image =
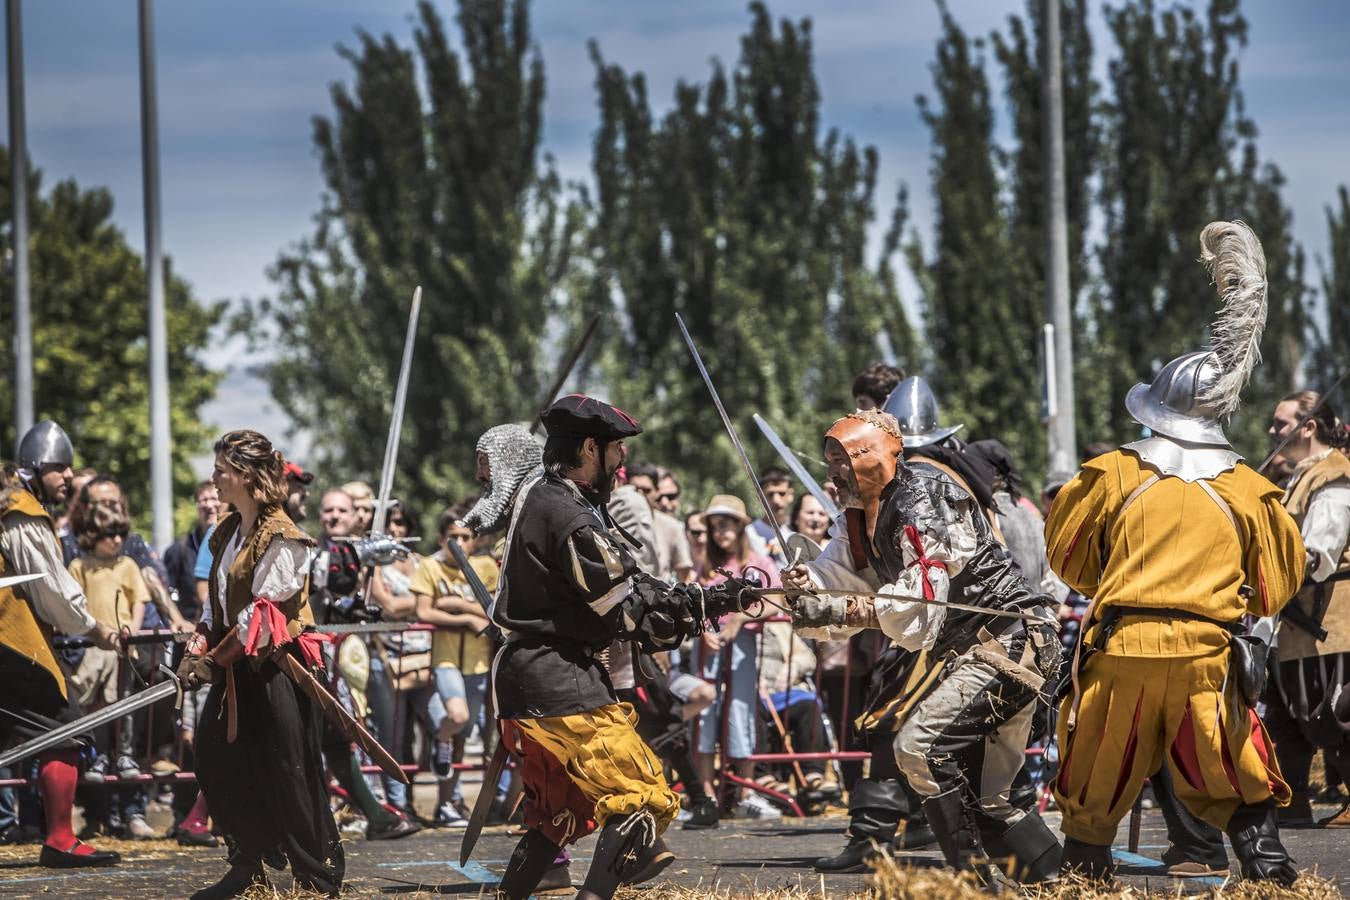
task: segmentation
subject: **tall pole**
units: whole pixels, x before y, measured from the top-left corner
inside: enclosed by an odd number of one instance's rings
[[[156,82],[152,0],[139,0],[139,15],[145,258],[149,312],[149,370],[151,501],[154,545],[161,550],[173,541],[173,510],[166,323],[161,232],[161,211]]]
[[[1052,470],[1071,471],[1077,467],[1072,335],[1066,204],[1063,99],[1059,0],[1044,0],[1041,69],[1043,144],[1043,169],[1045,176],[1045,234],[1046,256],[1045,274],[1048,318],[1053,327],[1053,366],[1047,366],[1047,371],[1055,380],[1055,408],[1049,422],[1049,463]]]
[[[21,15],[21,0],[7,0],[7,38],[9,135],[12,218],[12,258],[14,301],[15,408],[16,443],[34,423],[32,332],[28,256],[28,229],[26,125]]]

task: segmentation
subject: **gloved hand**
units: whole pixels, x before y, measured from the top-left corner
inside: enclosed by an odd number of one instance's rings
[[[783,586],[790,589],[809,590],[812,586],[809,568],[803,564],[799,564],[786,569],[780,570],[780,579]]]
[[[743,612],[748,608],[758,602],[758,596],[754,592],[760,586],[742,578],[729,578],[719,584],[703,589],[703,603],[706,607],[709,618],[716,619],[733,612]]]
[[[820,597],[810,594],[804,594],[792,600],[792,615],[794,627],[841,627],[845,625],[848,606],[846,597],[838,596]]]
[[[213,659],[208,655],[196,656],[186,655],[178,667],[177,676],[183,689],[187,691],[195,690],[214,681],[218,668]]]

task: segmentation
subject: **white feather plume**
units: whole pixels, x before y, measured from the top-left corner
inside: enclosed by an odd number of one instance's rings
[[[1242,221],[1218,222],[1209,223],[1200,234],[1201,259],[1206,265],[1222,299],[1222,306],[1211,328],[1212,348],[1219,358],[1224,373],[1199,398],[1222,415],[1229,415],[1238,407],[1240,394],[1260,358],[1260,343],[1267,317],[1267,294],[1266,261],[1261,243],[1251,229]]]

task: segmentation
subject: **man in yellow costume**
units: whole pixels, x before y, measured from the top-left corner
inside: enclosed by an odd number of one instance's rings
[[[1066,838],[1062,868],[1106,879],[1113,873],[1110,845],[1146,778],[1167,763],[1179,798],[1194,815],[1228,832],[1244,878],[1291,884],[1298,875],[1279,837],[1275,808],[1290,799],[1269,739],[1253,707],[1260,692],[1274,616],[1297,591],[1304,571],[1304,548],[1296,525],[1281,504],[1281,491],[1242,462],[1223,434],[1221,420],[1231,413],[1256,361],[1266,313],[1265,259],[1258,238],[1241,222],[1214,222],[1201,232],[1202,255],[1225,302],[1213,331],[1214,349],[1188,353],[1166,364],[1152,383],[1135,385],[1126,398],[1126,408],[1152,435],[1092,460],[1058,494],[1045,527],[1050,566],[1074,589],[1091,598],[1071,672],[1073,693],[1064,701],[1057,724],[1062,766],[1053,786]]]

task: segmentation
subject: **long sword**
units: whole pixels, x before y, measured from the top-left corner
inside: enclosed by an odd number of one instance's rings
[[[898,602],[917,603],[932,606],[938,606],[995,617],[1015,619],[1031,622],[1045,622],[1048,621],[1032,613],[1011,610],[995,609],[948,601],[932,601],[875,592],[840,589],[799,589],[772,588],[768,589],[755,589],[751,592],[760,597],[771,596],[783,596],[789,599],[805,595],[856,597],[866,599],[885,599]]]
[[[0,768],[29,757],[129,713],[150,705],[166,697],[177,695],[179,688],[177,678],[166,667],[160,666],[161,670],[170,674],[168,679],[69,723],[60,726],[0,754]],[[8,713],[15,718],[22,718],[18,714]]]
[[[1329,389],[1322,394],[1319,402],[1290,429],[1283,438],[1256,469],[1256,473],[1262,473],[1297,434],[1304,424],[1312,418],[1350,374],[1350,370],[1346,370],[1332,385]]]
[[[591,318],[580,337],[562,361],[554,381],[536,410],[529,428],[530,433],[534,434],[541,424],[543,412],[551,406],[592,337],[600,319],[598,314]]]
[[[406,331],[400,370],[377,496],[377,501],[370,529],[371,533],[383,533],[388,509],[398,454],[417,325],[420,311],[422,289],[420,285],[415,288]]]
[[[0,589],[19,585],[46,578],[47,573],[38,573],[26,574],[4,577],[0,577]]]
[[[745,450],[705,366],[697,348],[679,313],[675,317],[684,340],[690,351],[699,372],[710,394],[727,432],[742,463],[765,515],[765,520],[770,524],[778,543],[781,552],[786,553],[788,546],[778,522],[777,517],[766,496]]]
[[[769,423],[757,413],[751,417],[765,437],[778,453],[781,459],[794,476],[822,506],[832,521],[838,518],[840,511],[835,503],[809,473],[794,453],[779,436]]]

